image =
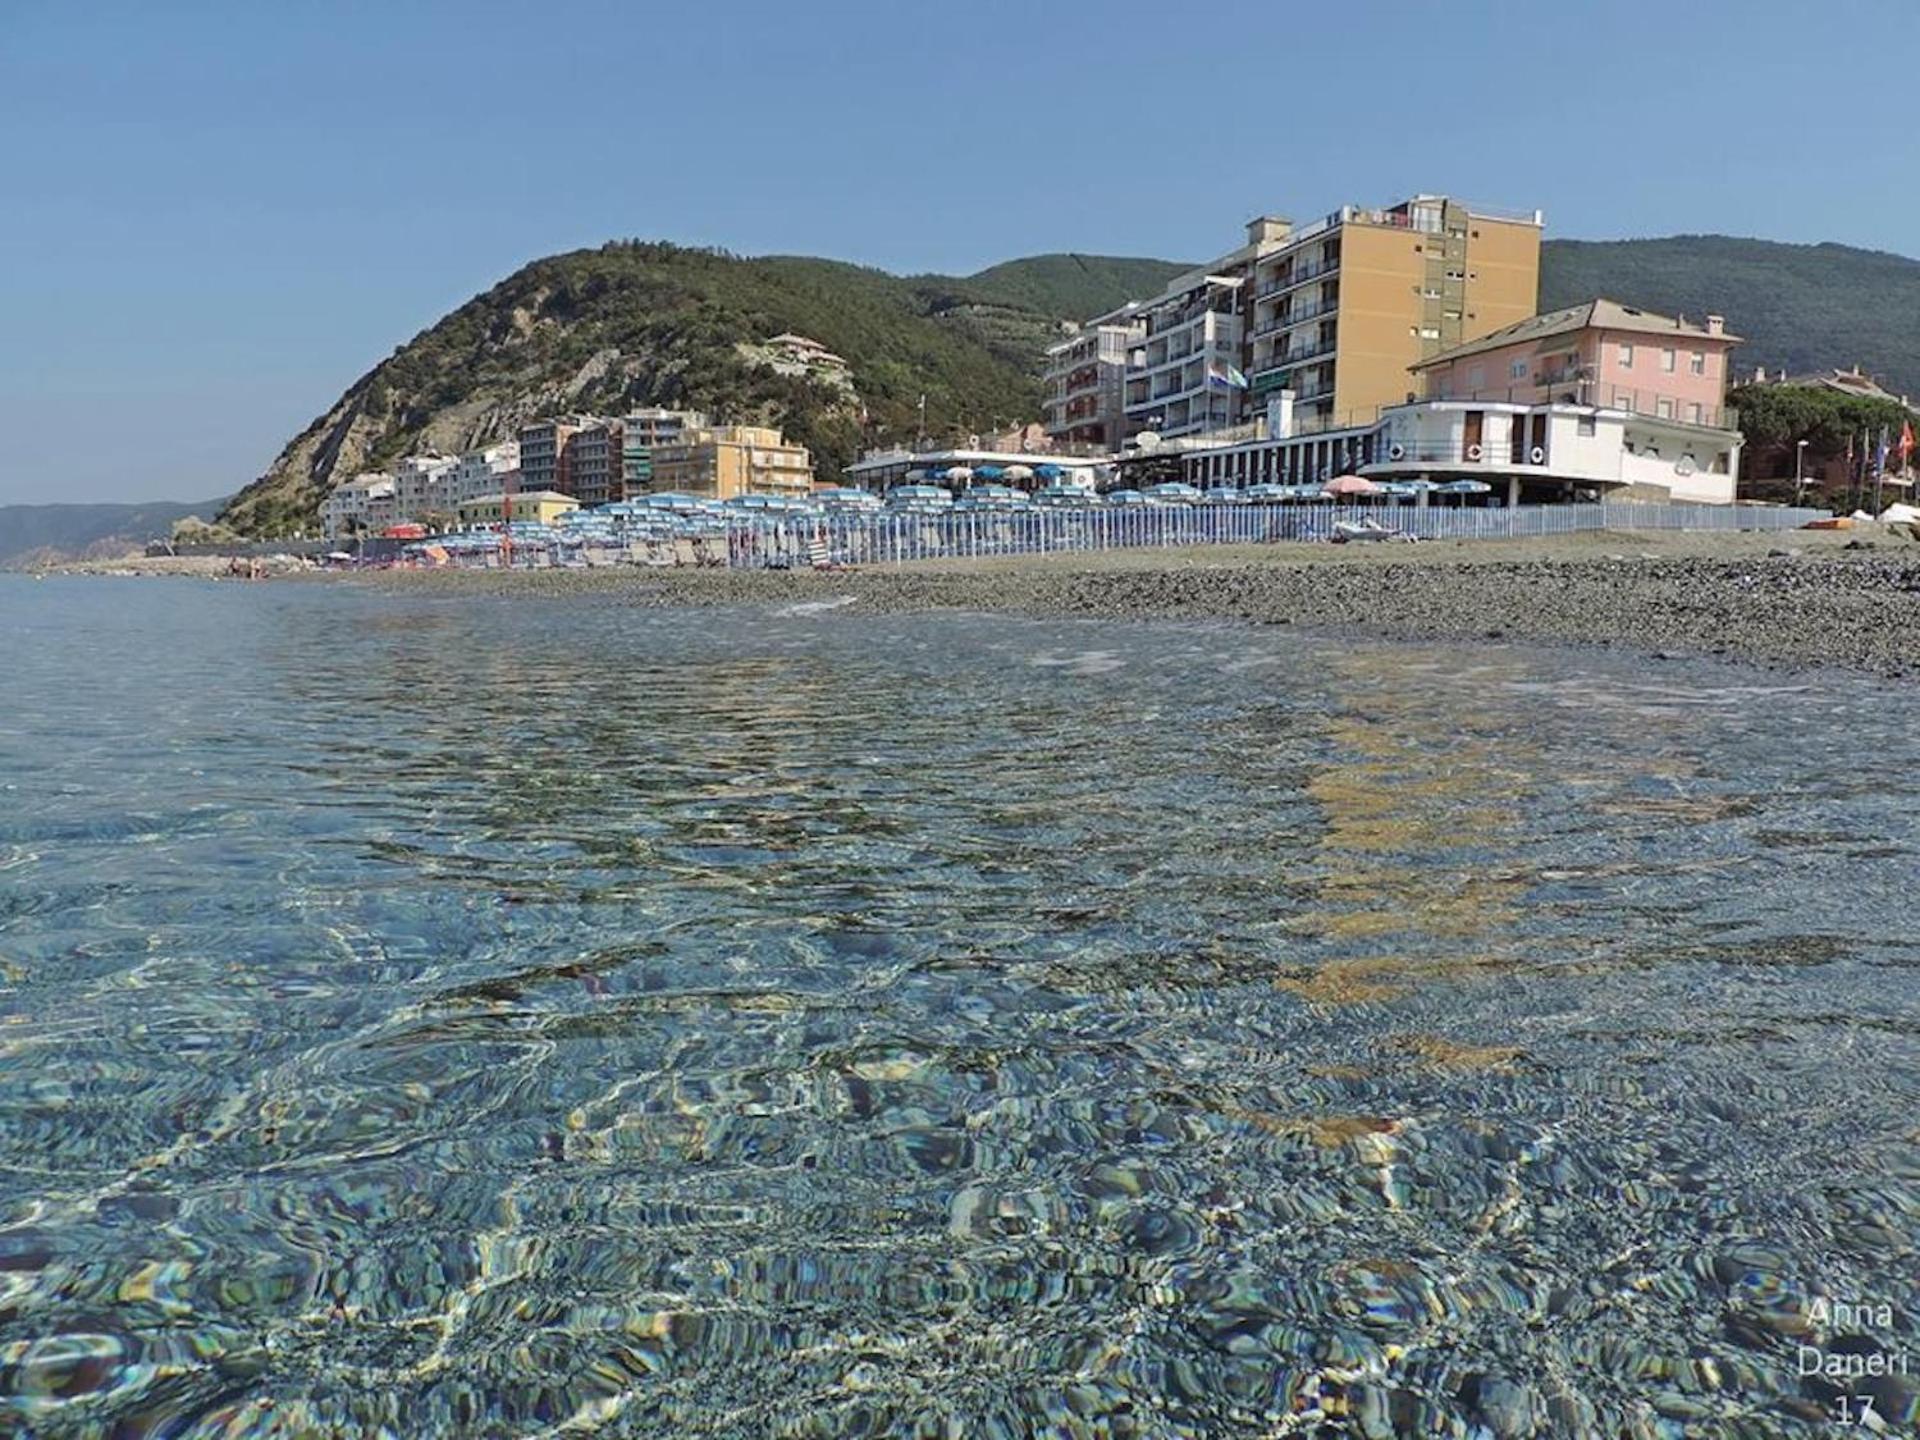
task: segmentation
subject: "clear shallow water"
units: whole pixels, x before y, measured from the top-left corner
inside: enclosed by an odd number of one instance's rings
[[[1796,1372],[1796,1347],[1920,1361],[1919,700],[1912,688],[1587,655],[1358,647],[1239,627],[1041,623],[972,617],[627,611],[601,597],[513,603],[367,595],[338,587],[0,579],[0,1430],[41,1435],[1819,1435],[1839,1391]],[[1854,1384],[1898,1429],[1920,1374]],[[1848,1324],[1810,1319],[1820,1299],[1889,1307]]]

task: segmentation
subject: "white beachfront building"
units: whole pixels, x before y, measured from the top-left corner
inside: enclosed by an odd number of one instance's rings
[[[484,496],[498,494],[507,488],[507,478],[519,470],[520,448],[517,440],[506,440],[462,455],[450,482],[448,509],[456,509],[461,505]]]
[[[1547,503],[1599,499],[1731,505],[1735,498],[1743,436],[1735,430],[1621,409],[1557,402],[1530,404],[1489,401],[1433,400],[1388,407],[1368,425],[1292,434],[1285,405],[1270,406],[1270,436],[1238,443],[1185,449],[1181,454],[1184,480],[1204,488],[1242,488],[1258,484],[1316,484],[1350,472],[1375,481],[1481,481],[1496,504]]]
[[[349,534],[375,531],[393,523],[395,516],[395,477],[379,472],[366,472],[336,486],[321,504],[320,513],[323,532],[327,539],[336,540]]]
[[[394,469],[394,502],[399,520],[419,522],[436,513],[450,513],[452,508],[451,481],[460,463],[457,458],[429,452],[399,460]]]

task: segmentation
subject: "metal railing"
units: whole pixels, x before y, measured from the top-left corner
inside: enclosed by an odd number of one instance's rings
[[[1274,317],[1256,326],[1251,333],[1251,338],[1258,339],[1331,313],[1338,309],[1339,302],[1337,298],[1302,309],[1295,309],[1284,315]]]
[[[1280,370],[1292,368],[1333,353],[1337,344],[1330,339],[1325,341],[1303,346],[1298,346],[1287,352],[1269,357],[1268,361],[1255,372],[1255,379],[1261,379]]]
[[[1341,258],[1337,255],[1327,260],[1310,264],[1296,264],[1289,274],[1263,283],[1256,289],[1256,299],[1264,299],[1338,270]]]
[[[1423,539],[1517,538],[1597,531],[1788,531],[1829,513],[1817,509],[1615,502],[1522,506],[1456,505],[1437,495],[1425,507],[1408,500],[1360,505],[1216,503],[912,515],[843,516],[738,526],[728,533],[727,563],[734,568],[786,568],[820,564],[847,566],[903,565],[922,561],[1216,544],[1252,544],[1330,539],[1336,522],[1372,519],[1396,531]]]
[[[1439,393],[1423,396],[1425,401],[1455,404],[1478,402],[1515,404],[1533,407],[1554,403],[1622,412],[1661,421],[1712,428],[1737,429],[1740,421],[1736,409],[1702,404],[1699,418],[1694,417],[1690,407],[1697,402],[1653,390],[1618,387],[1597,382],[1575,373],[1555,373],[1509,384],[1472,388],[1448,386]],[[1574,394],[1548,393],[1572,390]]]

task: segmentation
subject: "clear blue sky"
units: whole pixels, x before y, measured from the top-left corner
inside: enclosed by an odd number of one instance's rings
[[[1226,248],[1250,213],[1307,215],[1427,189],[1547,213],[1549,236],[1602,238],[1709,231],[1920,252],[1920,0],[1684,0],[1241,3],[851,0],[604,3],[0,0],[0,496],[0,500],[203,498],[239,487],[361,372],[447,310],[534,257],[625,235],[843,257],[898,270],[968,271],[1014,255],[1066,250],[1200,259]]]

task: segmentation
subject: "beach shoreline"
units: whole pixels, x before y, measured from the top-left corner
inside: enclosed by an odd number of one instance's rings
[[[789,605],[829,602],[845,618],[933,609],[1050,617],[1220,620],[1289,625],[1391,641],[1511,641],[1717,656],[1775,667],[1840,668],[1896,677],[1920,675],[1920,544],[1883,534],[1838,532],[1738,533],[1606,533],[1536,539],[1418,544],[1218,546],[931,562],[843,571],[738,571],[716,570],[387,571],[357,575],[356,582],[396,592],[483,596],[602,595],[609,603],[638,606]]]
[[[936,609],[1049,617],[1221,620],[1293,626],[1389,641],[1465,642],[1498,640],[1722,657],[1777,668],[1838,668],[1894,677],[1920,675],[1920,543],[1872,529],[1849,532],[1605,532],[1525,539],[1333,546],[1321,543],[1143,549],[950,561],[832,571],[641,569],[272,571],[269,579],[308,578],[396,593],[483,597],[601,596],[610,604],[637,606],[794,605],[828,602],[845,618]],[[70,565],[55,573],[177,574],[224,579],[203,559]]]

